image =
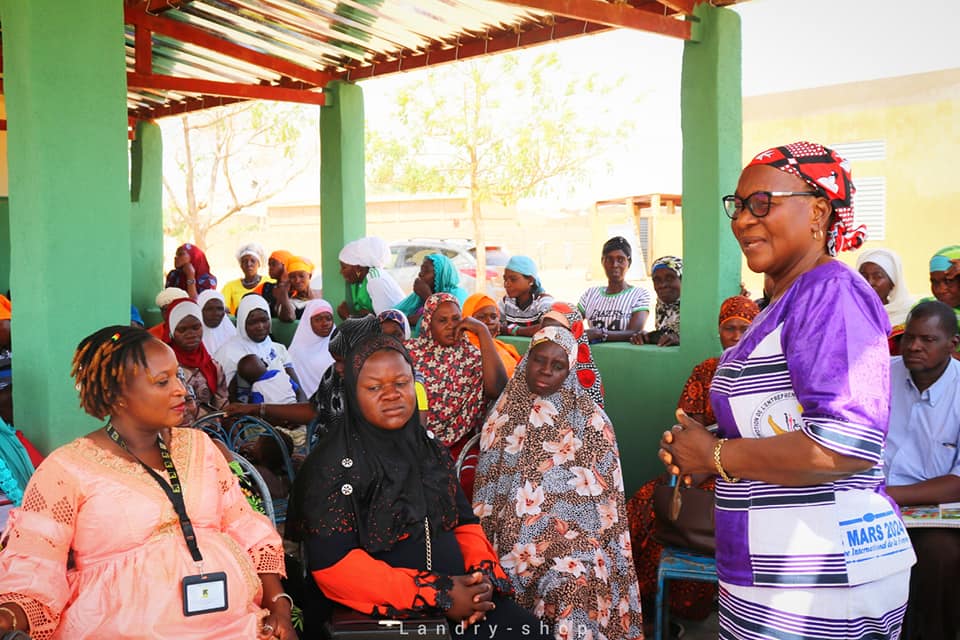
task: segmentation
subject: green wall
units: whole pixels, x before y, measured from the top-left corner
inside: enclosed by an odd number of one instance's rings
[[[131,263],[131,301],[141,311],[148,326],[155,323],[148,319],[160,318],[155,303],[156,294],[163,288],[163,224],[162,201],[162,172],[163,154],[161,129],[156,123],[141,121],[136,125],[135,138],[130,147],[131,166],[130,205]]]
[[[324,297],[336,308],[345,298],[345,283],[339,272],[338,253],[346,243],[364,236],[366,232],[365,203],[364,120],[363,94],[359,86],[335,80],[325,88],[326,104],[321,109],[320,120],[321,152],[321,261]]]
[[[0,295],[9,290],[10,274],[10,232],[9,199],[6,197],[0,197]]]
[[[15,423],[47,451],[85,432],[96,424],[79,411],[76,391],[69,375],[72,353],[81,338],[106,324],[129,323],[130,259],[129,197],[127,179],[127,130],[123,3],[113,0],[66,2],[59,0],[3,1],[0,5],[3,34],[4,89],[8,124],[11,284],[15,299],[12,332],[18,357],[14,359]]]

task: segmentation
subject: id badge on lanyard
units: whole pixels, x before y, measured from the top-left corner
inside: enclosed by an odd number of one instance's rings
[[[108,423],[105,428],[109,437],[138,461],[152,478],[157,482],[174,507],[187,546],[198,569],[198,574],[185,576],[182,581],[182,599],[184,616],[191,616],[222,611],[228,609],[227,575],[223,572],[207,573],[203,571],[203,558],[198,546],[193,526],[187,514],[180,481],[167,446],[158,435],[157,440],[162,461],[170,481],[169,486],[159,474],[128,449],[125,442],[112,424]]]

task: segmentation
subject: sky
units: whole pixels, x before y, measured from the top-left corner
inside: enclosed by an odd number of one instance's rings
[[[742,19],[742,95],[748,96],[933,71],[960,67],[960,47],[956,43],[955,27],[960,21],[960,0],[927,0],[917,3],[889,0],[754,0],[733,6]],[[570,203],[581,207],[593,200],[656,192],[679,192],[681,187],[680,83],[683,43],[671,38],[629,30],[618,30],[528,49],[519,54],[533,56],[550,47],[559,53],[565,75],[586,75],[595,70],[610,81],[623,76],[626,80],[622,95],[611,99],[634,112],[625,114],[637,122],[631,141],[610,156],[611,170],[593,176],[587,189],[579,189]],[[390,121],[393,89],[423,70],[363,82],[367,119],[373,127]],[[538,207],[542,200],[526,203]]]

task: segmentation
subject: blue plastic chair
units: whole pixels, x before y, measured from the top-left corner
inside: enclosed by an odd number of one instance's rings
[[[226,430],[222,425],[221,418],[226,417],[226,412],[220,412],[210,413],[194,422],[191,427],[201,429],[207,433],[210,437],[221,441],[232,451],[230,444],[230,437]]]
[[[669,605],[667,589],[670,580],[689,580],[718,583],[715,557],[677,547],[664,547],[658,567],[657,576],[656,617],[654,640],[664,640],[666,631],[669,627]],[[677,480],[676,476],[671,476],[671,486],[675,485]]]
[[[669,617],[669,604],[667,596],[667,588],[670,580],[692,580],[708,582],[718,582],[715,557],[673,547],[665,547],[662,553],[658,568],[657,579],[656,609],[657,613],[654,640],[664,640],[665,631],[668,627]]]

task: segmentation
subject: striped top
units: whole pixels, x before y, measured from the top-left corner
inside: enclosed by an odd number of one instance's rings
[[[642,287],[630,286],[622,291],[614,294],[608,294],[604,285],[587,289],[581,297],[578,303],[578,309],[592,328],[605,328],[610,331],[624,331],[628,329],[632,314],[639,311],[649,311],[651,297],[649,292]]]
[[[890,324],[876,294],[852,269],[834,260],[802,275],[781,298],[758,316],[738,344],[724,352],[711,387],[711,399],[722,438],[765,438],[800,430],[821,446],[844,455],[872,461],[872,468],[836,481],[813,486],[789,487],[748,480],[730,484],[718,478],[716,489],[717,572],[722,581],[743,586],[814,587],[854,585],[870,582],[908,568],[915,559],[897,508],[884,492],[882,455],[889,417],[889,358],[886,338]]]
[[[538,326],[544,313],[548,312],[555,301],[551,295],[541,293],[535,297],[527,307],[522,309],[518,306],[515,298],[504,297],[500,300],[499,308],[504,322],[522,327]]]

